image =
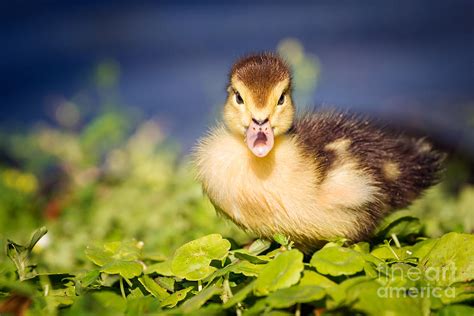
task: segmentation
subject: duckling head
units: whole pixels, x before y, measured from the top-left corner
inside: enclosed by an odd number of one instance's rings
[[[276,138],[286,133],[292,125],[295,111],[291,95],[291,75],[288,65],[278,56],[266,53],[246,57],[238,61],[233,65],[230,75],[228,94],[223,113],[224,121],[229,129],[234,133],[243,137],[250,151],[257,157],[265,157],[272,149]]]

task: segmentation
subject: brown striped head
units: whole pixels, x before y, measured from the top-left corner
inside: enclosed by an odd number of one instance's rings
[[[269,53],[263,53],[246,57],[239,60],[233,65],[230,75],[227,100],[224,109],[224,121],[231,131],[243,135],[250,150],[258,157],[264,157],[270,152],[274,143],[274,138],[285,133],[292,126],[294,111],[291,95],[291,76],[289,67],[280,57]]]

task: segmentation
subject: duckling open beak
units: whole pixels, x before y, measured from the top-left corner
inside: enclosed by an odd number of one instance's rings
[[[252,152],[252,153],[258,157],[265,157],[270,151],[273,147],[274,143],[274,137],[273,130],[268,120],[262,124],[257,121],[253,120],[246,131],[245,140],[248,147]]]

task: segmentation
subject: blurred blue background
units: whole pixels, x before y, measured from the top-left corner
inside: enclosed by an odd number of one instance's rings
[[[4,127],[22,129],[39,120],[49,120],[57,99],[69,99],[90,88],[93,69],[105,61],[113,64],[120,73],[119,91],[121,103],[138,108],[148,117],[157,117],[169,135],[188,149],[215,118],[224,99],[228,69],[236,58],[250,52],[266,50],[304,54],[300,79],[301,89],[296,91],[300,105],[328,104],[368,113],[396,126],[431,135],[440,146],[474,155],[474,6],[473,0],[439,1],[315,1],[301,2],[279,1],[164,1],[127,2],[114,0],[98,1],[11,1],[1,3],[0,54],[0,124]]]

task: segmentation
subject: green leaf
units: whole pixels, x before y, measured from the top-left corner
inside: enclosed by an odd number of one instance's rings
[[[166,298],[171,295],[168,292],[158,284],[151,278],[146,275],[144,275],[138,279],[140,283],[144,286],[147,291],[155,297],[161,299],[159,300],[163,300]]]
[[[130,299],[141,298],[145,296],[141,290],[141,289],[137,287],[135,288],[130,290],[130,292],[127,296],[128,301],[132,300]]]
[[[171,292],[174,292],[175,279],[174,278],[166,277],[157,277],[155,280],[160,286]]]
[[[375,257],[385,261],[385,260],[389,260],[394,261],[402,260],[407,256],[406,249],[401,248],[397,248],[395,245],[383,244],[374,248],[370,254]]]
[[[367,242],[360,242],[353,245],[352,244],[352,249],[354,249],[354,250],[364,254],[368,254],[370,251],[370,244]]]
[[[123,277],[129,279],[140,275],[143,270],[143,266],[139,263],[131,261],[122,261],[116,260],[118,261],[113,261],[107,264],[102,267],[101,271],[110,274],[119,274]]]
[[[100,270],[96,269],[94,270],[92,270],[87,273],[81,278],[79,279],[82,287],[86,288],[93,284],[99,277],[100,275]]]
[[[179,302],[185,299],[188,292],[190,292],[193,288],[192,286],[181,290],[177,291],[164,299],[161,303],[161,306],[171,308],[175,307],[178,303]]]
[[[384,219],[382,223],[376,231],[375,235],[380,238],[391,238],[392,234],[396,234],[397,238],[402,239],[408,236],[413,235],[417,235],[422,231],[422,226],[418,218],[411,215],[406,211],[398,211],[400,212],[393,213]]]
[[[218,234],[212,234],[192,241],[178,248],[175,253],[171,263],[171,270],[175,275],[188,280],[201,280],[213,273],[217,269],[209,265],[212,260],[223,260],[228,254],[230,247],[230,242]]]
[[[240,261],[228,265],[221,269],[217,270],[207,278],[204,281],[208,283],[212,282],[216,278],[230,273],[243,274],[246,276],[258,276],[261,271],[265,265],[258,265],[245,261]]]
[[[322,288],[329,288],[337,285],[336,284],[335,282],[334,282],[322,275],[313,271],[307,270],[305,270],[299,284],[302,286],[309,285],[318,286]]]
[[[411,265],[403,262],[398,262],[391,265],[385,265],[377,267],[379,270],[378,281],[385,286],[396,287],[403,287],[408,288],[417,286],[417,281],[421,279],[421,271],[415,268]]]
[[[34,270],[34,266],[30,262],[30,256],[33,249],[37,242],[47,233],[47,229],[45,227],[41,227],[34,232],[27,246],[20,245],[10,240],[7,240],[6,247],[6,254],[15,265],[17,270],[17,272],[21,281],[28,279],[34,278],[37,274]]]
[[[385,244],[379,245],[374,248],[370,254],[375,257],[385,261],[400,261],[412,259],[420,259],[424,257],[433,247],[437,240],[438,239],[428,239],[419,242],[412,246],[407,246],[399,248],[392,244],[391,246],[387,241]],[[364,258],[370,261],[369,257],[365,256]],[[375,265],[379,263],[372,261]]]
[[[263,239],[257,239],[249,246],[248,251],[250,254],[257,255],[270,248],[271,244],[271,242],[267,240]]]
[[[472,302],[474,299],[474,282],[461,282],[457,283],[454,283],[440,291],[441,295],[440,299],[442,303],[446,305],[449,304],[467,302]]]
[[[440,237],[428,253],[421,261],[419,266],[422,268],[426,280],[431,284],[439,286],[448,286],[457,282],[466,282],[474,280],[474,235],[457,233],[449,233]]]
[[[138,261],[141,250],[138,246],[136,241],[132,240],[133,241],[116,242],[112,242],[104,244],[103,247],[87,247],[85,253],[88,258],[97,265],[102,267],[100,271],[110,274],[119,274],[123,277],[129,279],[140,275],[143,270],[143,266]]]
[[[266,265],[258,264],[254,264],[247,261],[241,261],[231,267],[230,272],[238,274],[242,274],[246,276],[255,277],[259,275],[262,270],[265,266]]]
[[[28,246],[26,247],[31,251],[40,239],[48,232],[47,228],[43,226],[35,231],[32,236]]]
[[[169,260],[167,261],[161,262],[153,264],[147,267],[145,271],[146,274],[157,273],[164,276],[174,276],[173,272],[171,270],[171,261]]]
[[[282,253],[264,267],[256,281],[254,291],[256,295],[266,295],[269,293],[279,289],[288,287],[295,284],[299,281],[301,273],[304,267],[303,264],[303,253],[295,249],[288,251]]]
[[[289,238],[286,236],[282,234],[278,233],[273,236],[273,239],[279,244],[283,246],[287,246],[289,242]]]
[[[182,304],[180,308],[180,310],[184,312],[184,313],[188,313],[194,311],[198,309],[203,305],[213,296],[221,292],[221,289],[215,285],[213,285],[207,288],[206,288],[201,291],[196,295]]]
[[[266,263],[272,259],[266,256],[259,256],[252,254],[246,250],[244,249],[239,249],[237,250],[232,251],[232,253],[235,257],[239,259],[248,261],[255,264]]]
[[[274,308],[285,308],[290,307],[298,303],[306,303],[316,301],[322,299],[326,294],[325,290],[318,286],[308,285],[304,286],[299,285],[288,288],[281,289],[277,291],[270,294],[265,300],[268,305]]]
[[[451,305],[443,308],[436,313],[436,316],[463,316],[474,315],[474,307],[472,307],[465,305]]]
[[[353,286],[359,283],[366,282],[368,280],[372,280],[372,278],[365,276],[357,276],[345,280],[341,283],[335,286],[327,288],[326,290],[330,297],[330,299],[328,299],[326,304],[329,309],[334,309],[339,307],[345,302],[347,302],[347,291]]]
[[[361,253],[351,249],[337,246],[330,247],[325,247],[315,253],[309,263],[318,270],[317,271],[323,274],[328,274],[333,276],[346,275],[351,275],[363,270],[365,262]]]
[[[102,266],[108,263],[114,259],[112,259],[113,253],[102,248],[88,246],[85,251],[85,256],[95,264],[99,266]]]
[[[390,290],[394,287],[385,287],[376,281],[374,280],[365,280],[367,281],[359,282],[347,288],[346,293],[346,305],[351,307],[351,309],[361,311],[367,314],[376,316],[380,315],[382,311],[386,315],[429,315],[430,312],[429,305],[430,307],[429,298],[418,295],[417,297],[406,295],[399,295],[391,293]]]
[[[423,258],[429,253],[436,243],[438,239],[427,239],[422,241],[421,241],[412,246],[407,248],[407,249],[409,253],[410,257],[413,257],[421,259]]]
[[[134,240],[129,241],[119,242],[110,242],[105,244],[101,247],[87,246],[85,253],[88,258],[97,265],[102,266],[116,260],[121,261],[135,261],[139,259],[141,250],[138,246],[138,243]]]
[[[135,240],[126,240],[128,241],[116,242],[111,242],[104,244],[104,249],[108,252],[112,253],[112,257],[117,260],[132,261],[139,259],[141,253],[141,249],[138,242]]]

